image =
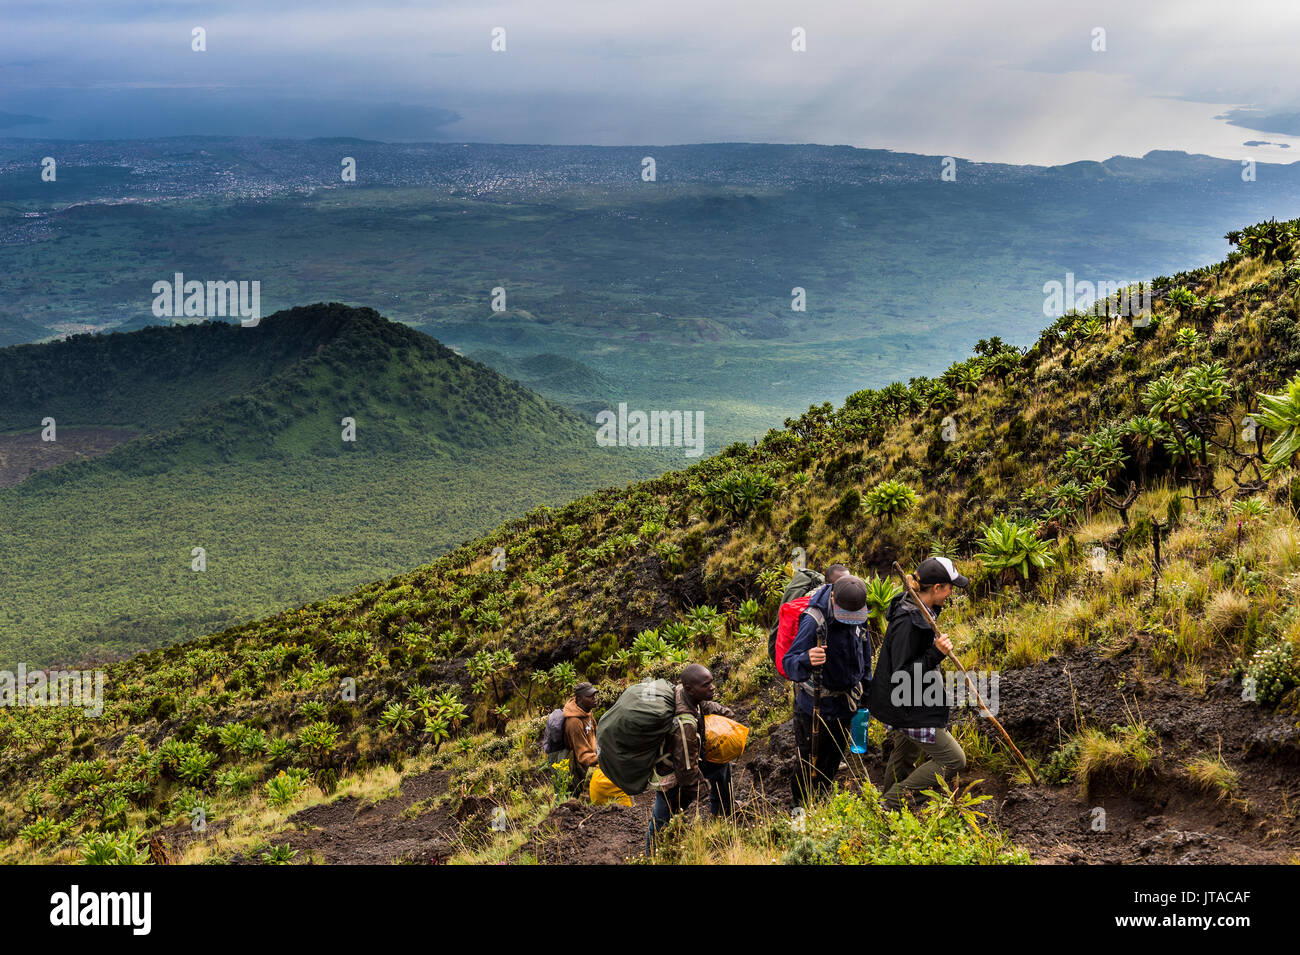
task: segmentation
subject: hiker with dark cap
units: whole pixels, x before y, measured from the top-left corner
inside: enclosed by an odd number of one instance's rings
[[[877,675],[868,698],[870,713],[887,727],[892,748],[882,784],[884,809],[899,810],[905,793],[934,788],[939,774],[949,781],[967,765],[964,752],[947,728],[949,716],[940,664],[953,645],[945,633],[935,634],[922,610],[915,604],[907,591],[892,600],[886,615],[888,624],[877,664]],[[967,587],[970,583],[946,557],[931,557],[923,560],[909,581],[936,620],[954,587]]]
[[[712,701],[716,691],[713,675],[707,667],[692,662],[683,669],[680,683],[676,686],[674,714],[665,741],[660,760],[655,766],[657,791],[646,841],[646,851],[651,853],[656,832],[668,823],[673,815],[688,808],[697,799],[699,783],[708,781],[710,791],[710,810],[712,815],[729,814],[732,809],[730,764],[715,764],[704,761],[704,717],[712,713],[734,719],[733,710]]]
[[[871,683],[872,644],[867,623],[866,586],[861,579],[847,572],[815,591],[800,616],[797,635],[782,660],[783,672],[796,684],[794,723],[798,757],[792,783],[795,807],[805,807],[811,793],[820,795],[830,791],[840,764],[849,752],[852,720]],[[821,682],[817,752],[814,762],[812,748],[817,676]]]
[[[569,761],[572,778],[571,794],[575,799],[583,791],[588,773],[597,763],[596,728],[597,722],[593,712],[597,697],[597,690],[589,683],[583,682],[575,687],[574,697],[568,700],[563,707],[565,744],[569,754]]]
[[[849,574],[849,570],[844,564],[835,563],[827,568],[824,576],[816,571],[808,568],[799,568],[795,570],[782,595],[780,604],[786,604],[804,596],[825,584],[834,584],[839,577]],[[771,628],[768,641],[769,657],[776,663],[776,648],[780,624],[778,620]]]

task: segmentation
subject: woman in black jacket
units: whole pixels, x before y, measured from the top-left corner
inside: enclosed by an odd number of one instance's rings
[[[869,711],[889,729],[893,747],[882,784],[884,809],[899,810],[905,790],[920,791],[935,787],[938,774],[950,779],[965,767],[965,754],[947,728],[949,713],[940,663],[953,646],[945,634],[936,635],[925,615],[907,592],[892,600],[886,616],[888,624],[869,693]],[[923,561],[910,581],[922,601],[936,618],[955,586],[966,587],[970,581],[958,573],[949,558],[931,557]]]

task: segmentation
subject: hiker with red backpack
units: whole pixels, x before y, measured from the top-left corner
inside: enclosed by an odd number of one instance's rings
[[[796,569],[785,589],[779,605],[793,604],[798,613],[807,605],[806,597],[824,584],[832,584],[840,577],[850,572],[845,565],[836,563],[827,568],[825,576],[813,570],[806,568]],[[781,617],[778,613],[778,621],[773,626],[769,634],[768,646],[769,656],[780,672],[782,665],[781,660],[793,639],[794,631],[797,627],[797,621],[793,626],[787,625],[788,638],[783,644],[778,653],[778,641],[781,631]]]
[[[554,765],[567,757],[572,778],[571,794],[574,799],[582,792],[588,773],[598,762],[596,739],[597,722],[594,712],[598,691],[589,683],[583,682],[575,687],[574,696],[567,701],[562,708],[552,712],[548,718],[544,732],[543,748],[549,764]]]
[[[798,757],[791,782],[795,807],[805,807],[811,794],[822,795],[832,788],[840,763],[849,753],[853,720],[870,687],[872,650],[864,581],[846,572],[809,594],[806,604],[799,613],[797,630],[792,642],[781,657],[779,669],[786,678],[797,684],[794,719]]]
[[[900,810],[905,793],[934,788],[939,774],[950,780],[967,765],[963,749],[948,730],[949,713],[946,699],[926,691],[928,686],[943,685],[935,676],[952,645],[946,634],[935,632],[921,607],[917,606],[911,594],[905,591],[891,601],[886,617],[888,623],[877,664],[877,675],[869,696],[869,708],[873,716],[885,724],[893,747],[881,786],[885,810]],[[921,562],[914,575],[909,575],[909,583],[935,619],[955,587],[967,587],[971,581],[957,571],[950,558],[930,557]]]

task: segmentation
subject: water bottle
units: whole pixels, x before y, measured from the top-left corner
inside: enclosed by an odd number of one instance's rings
[[[869,711],[864,708],[858,710],[851,721],[851,752],[860,755],[867,753],[869,717]]]

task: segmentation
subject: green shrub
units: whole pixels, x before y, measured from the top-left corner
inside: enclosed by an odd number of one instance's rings
[[[871,515],[892,520],[912,508],[916,502],[916,492],[903,482],[887,480],[878,484],[865,495],[862,504]]]
[[[120,833],[84,833],[79,841],[83,865],[130,865],[145,864],[149,862],[149,853],[147,848],[139,848],[138,844],[142,837],[141,833],[133,828]]]
[[[306,783],[306,772],[292,770],[288,771],[282,770],[264,785],[264,793],[268,804],[277,808],[285,806],[293,802],[304,790]]]
[[[1269,446],[1266,453],[1269,470],[1275,470],[1290,465],[1300,451],[1300,375],[1296,375],[1287,384],[1284,391],[1278,395],[1259,394],[1261,406],[1254,416],[1259,425],[1277,433],[1277,436]]]
[[[591,642],[586,649],[579,653],[575,661],[575,668],[577,672],[588,678],[594,675],[595,668],[599,665],[601,661],[609,657],[619,649],[619,639],[616,634],[605,632]]]
[[[1003,834],[979,822],[986,815],[974,808],[993,797],[953,792],[942,784],[937,791],[927,791],[928,800],[915,816],[905,808],[894,814],[884,811],[876,794],[837,793],[828,803],[810,809],[804,826],[809,835],[797,840],[782,860],[788,864],[927,864],[944,865],[967,864],[1030,864],[1028,853],[1015,847]],[[824,832],[828,834],[819,838],[811,834]]]
[[[287,762],[292,757],[292,748],[289,740],[280,738],[269,741],[266,747],[266,755],[272,764],[276,765]]]
[[[1029,579],[1031,567],[1041,569],[1054,565],[1055,558],[1050,551],[1050,543],[1038,538],[1035,528],[1030,524],[998,516],[991,522],[982,526],[981,530],[983,537],[978,543],[978,558],[988,572],[993,573],[1013,574],[1018,571],[1023,579]]]
[[[297,746],[299,751],[316,760],[321,760],[327,757],[336,747],[338,739],[338,728],[325,720],[316,720],[301,730],[297,739]]]
[[[792,542],[799,545],[803,545],[807,544],[813,521],[812,515],[803,512],[796,520],[792,522],[788,529],[788,536]]]
[[[1078,737],[1073,737],[1052,753],[1047,763],[1041,770],[1043,780],[1051,784],[1060,785],[1068,782],[1074,778],[1077,768],[1080,752],[1080,741]]]
[[[71,824],[65,821],[57,821],[41,815],[32,823],[19,830],[19,836],[34,845],[55,844],[63,839],[67,834]]]
[[[115,831],[124,829],[130,805],[129,801],[122,794],[115,794],[106,799],[100,808],[100,827],[105,831]]]
[[[193,788],[187,788],[180,791],[172,800],[168,808],[168,812],[171,817],[177,819],[182,819],[187,823],[192,823],[197,817],[206,821],[214,815],[213,808],[201,791]]]
[[[302,704],[298,710],[299,715],[305,719],[311,721],[322,719],[326,713],[326,707],[324,703],[320,701],[307,701]]]
[[[1287,641],[1280,641],[1256,651],[1245,668],[1247,687],[1253,686],[1255,702],[1262,706],[1275,705],[1289,689],[1300,684],[1300,670],[1293,645]]]
[[[176,768],[176,774],[179,779],[191,785],[199,785],[207,778],[218,759],[215,753],[200,751],[186,756]]]
[[[399,702],[394,702],[385,708],[378,722],[381,728],[395,733],[402,734],[408,733],[413,729],[417,711],[412,707]]]
[[[704,497],[711,507],[724,513],[734,519],[755,512],[776,490],[776,481],[765,473],[749,470],[731,472],[723,477],[709,482],[703,488]]]
[[[866,601],[866,606],[870,613],[870,619],[874,624],[877,633],[884,634],[886,627],[886,613],[892,600],[903,592],[903,588],[891,579],[874,575],[864,582],[867,588]]]
[[[214,779],[218,788],[236,794],[241,794],[250,790],[254,779],[251,774],[236,767],[233,767],[217,773]]]
[[[289,843],[284,845],[274,846],[261,853],[260,858],[265,864],[276,865],[280,865],[289,864],[299,851],[291,849]]]
[[[217,729],[216,733],[219,742],[223,749],[228,753],[241,751],[242,745],[252,731],[248,726],[239,722],[233,722]]]
[[[843,494],[827,515],[828,522],[837,525],[843,525],[852,520],[859,512],[862,502],[861,494],[857,489],[851,488]]]

